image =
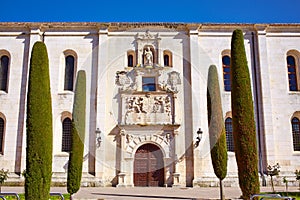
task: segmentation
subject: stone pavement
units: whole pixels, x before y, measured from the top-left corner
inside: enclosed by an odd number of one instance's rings
[[[110,187],[82,187],[79,192],[74,195],[74,199],[79,200],[140,200],[144,199],[149,200],[187,200],[210,199],[219,199],[219,187],[208,187],[180,188],[146,187],[120,188]],[[238,187],[225,187],[224,190],[226,199],[238,199],[242,193]],[[9,192],[24,193],[24,187],[2,187],[2,192]],[[66,188],[64,187],[51,187],[51,192],[67,193]],[[271,192],[271,187],[261,187],[261,192]],[[289,187],[289,191],[299,191],[297,187]],[[275,187],[276,191],[284,191],[284,187]]]

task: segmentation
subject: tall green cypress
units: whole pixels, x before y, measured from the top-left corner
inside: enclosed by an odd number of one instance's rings
[[[68,171],[67,180],[67,190],[71,195],[77,192],[80,188],[82,173],[83,156],[84,150],[85,128],[86,104],[86,75],[84,70],[80,70],[77,75],[77,79],[75,89],[74,102],[73,106],[72,129],[72,140],[71,151],[69,157]]]
[[[29,200],[37,199],[44,200],[48,200],[49,198],[52,172],[52,149],[53,145],[52,124],[52,108],[51,103],[50,82],[49,71],[48,56],[46,46],[43,42],[37,42],[33,45],[30,62],[27,101],[27,110],[26,129],[27,133],[26,142],[27,143],[26,150],[26,162],[25,185],[25,198]]]
[[[236,159],[238,168],[239,184],[243,194],[243,199],[249,199],[251,194],[259,193],[258,161],[257,149],[256,132],[252,94],[250,76],[246,56],[244,44],[243,31],[238,29],[233,32],[231,44],[231,88],[232,86],[231,98],[234,143]]]
[[[223,117],[222,104],[221,100],[219,83],[217,70],[216,66],[212,65],[209,69],[208,78],[207,99],[208,111],[209,133],[210,144],[211,152],[211,157],[215,175],[219,178],[220,184],[220,199],[225,199],[225,194],[224,196],[223,189],[222,180],[226,177],[227,171],[227,155],[226,136],[225,127]]]

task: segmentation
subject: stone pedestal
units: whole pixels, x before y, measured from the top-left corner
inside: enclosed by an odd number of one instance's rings
[[[125,173],[119,173],[118,176],[118,185],[115,187],[126,187],[125,181],[126,175]]]
[[[180,173],[173,173],[173,183],[172,187],[180,187],[181,186],[180,183],[180,178],[179,180],[180,176]]]

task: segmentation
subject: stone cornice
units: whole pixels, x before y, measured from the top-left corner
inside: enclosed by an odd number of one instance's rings
[[[111,23],[93,22],[0,22],[0,31],[18,31],[22,30],[24,32],[34,29],[39,29],[42,31],[72,31],[95,30],[108,30],[109,32],[122,31],[127,31],[131,30],[135,31],[148,29],[153,31],[158,30],[164,29],[166,31],[184,31],[197,30],[200,32],[214,32],[221,31],[230,32],[235,29],[239,28],[245,31],[253,31],[278,32],[300,32],[300,23],[279,23],[261,24],[239,23],[193,23],[159,22],[121,22],[119,23],[115,22]]]

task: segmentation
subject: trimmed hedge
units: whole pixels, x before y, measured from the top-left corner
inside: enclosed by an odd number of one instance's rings
[[[77,192],[80,188],[82,173],[82,168],[84,148],[85,132],[85,127],[86,105],[86,76],[85,71],[80,70],[77,75],[77,79],[75,89],[73,109],[72,126],[72,140],[71,151],[69,157],[68,171],[67,178],[67,187],[68,193],[73,194]]]
[[[222,180],[226,177],[227,171],[227,151],[226,138],[226,134],[223,116],[222,106],[218,76],[217,70],[216,66],[212,65],[209,69],[208,78],[208,87],[207,96],[208,114],[209,132],[209,136],[211,152],[211,157],[215,175],[219,178],[220,182],[220,195],[221,199],[225,199],[223,192]]]
[[[52,110],[51,101],[50,84],[49,69],[47,49],[43,42],[36,42],[32,49],[30,63],[28,87],[27,100],[27,110],[26,129],[27,133],[26,142],[26,162],[25,185],[25,198],[31,200],[33,199],[48,200],[49,196],[52,172],[52,147],[53,143],[52,126]]]
[[[243,194],[243,199],[249,199],[251,194],[258,194],[260,189],[259,188],[258,165],[257,145],[256,136],[256,130],[254,116],[253,100],[252,97],[250,76],[247,61],[244,45],[244,39],[242,30],[237,29],[232,33],[231,50],[231,89],[232,87],[231,95],[232,117],[234,142],[236,159],[238,167],[239,184]]]

